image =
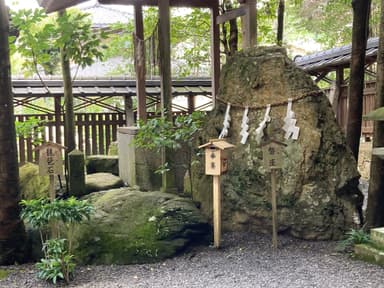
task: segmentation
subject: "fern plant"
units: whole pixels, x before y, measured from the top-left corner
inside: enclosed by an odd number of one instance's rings
[[[338,251],[343,252],[351,252],[355,244],[364,244],[371,243],[370,235],[369,234],[365,232],[363,228],[359,229],[352,229],[346,233],[346,237],[338,243],[337,248]]]

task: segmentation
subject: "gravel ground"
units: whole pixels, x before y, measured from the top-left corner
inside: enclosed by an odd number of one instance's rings
[[[68,287],[76,287],[104,288],[115,287],[148,287],[152,288],[161,287],[199,287],[203,288],[216,287],[225,288],[256,287],[324,287],[328,288],[349,287],[384,287],[384,268],[351,259],[345,254],[337,253],[335,249],[337,242],[315,242],[299,240],[286,236],[279,235],[279,247],[275,252],[271,247],[270,236],[250,233],[232,233],[223,235],[222,249],[201,246],[196,247],[178,257],[154,264],[118,266],[81,266],[77,267],[74,281]],[[0,267],[0,269],[9,269],[10,273],[6,279],[0,281],[0,286],[5,288],[38,287],[52,287],[54,286],[36,278],[36,271],[32,264],[18,266]]]

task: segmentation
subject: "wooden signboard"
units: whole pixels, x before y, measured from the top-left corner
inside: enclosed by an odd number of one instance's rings
[[[52,201],[56,198],[55,191],[55,175],[63,175],[63,171],[62,150],[66,148],[58,143],[47,142],[36,148],[39,152],[39,173],[42,177],[48,175],[50,184],[49,189],[50,200]]]
[[[231,144],[222,139],[211,139],[209,142],[203,145],[199,146],[200,149],[203,148],[205,149],[205,175],[213,175],[213,217],[214,239],[214,247],[218,248],[220,247],[221,229],[221,202],[220,179],[220,175],[228,171],[228,160],[225,149],[226,150],[235,146]]]
[[[62,150],[64,147],[60,145],[55,143],[48,142],[36,148],[39,150],[39,173],[41,176],[50,175],[63,175],[63,169]]]
[[[272,240],[273,248],[277,249],[277,213],[276,180],[276,170],[282,168],[283,163],[283,159],[282,155],[283,149],[286,145],[286,144],[275,140],[271,140],[263,145],[262,149],[263,153],[263,158],[264,166],[267,170],[271,172],[271,193],[272,215]]]
[[[276,141],[273,140],[266,144],[262,147],[264,167],[270,171],[273,169],[281,169],[283,164],[282,151],[285,145],[284,143]]]

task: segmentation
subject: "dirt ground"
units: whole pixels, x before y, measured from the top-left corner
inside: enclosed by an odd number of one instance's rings
[[[362,180],[366,180],[367,181],[369,180],[370,166],[371,158],[372,146],[372,142],[364,142],[360,143],[359,157],[358,162],[358,169],[361,175]]]

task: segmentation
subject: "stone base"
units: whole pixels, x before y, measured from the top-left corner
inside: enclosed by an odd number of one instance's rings
[[[354,251],[356,258],[367,262],[377,264],[383,266],[384,266],[384,251],[378,249],[369,244],[359,244],[354,246]]]

